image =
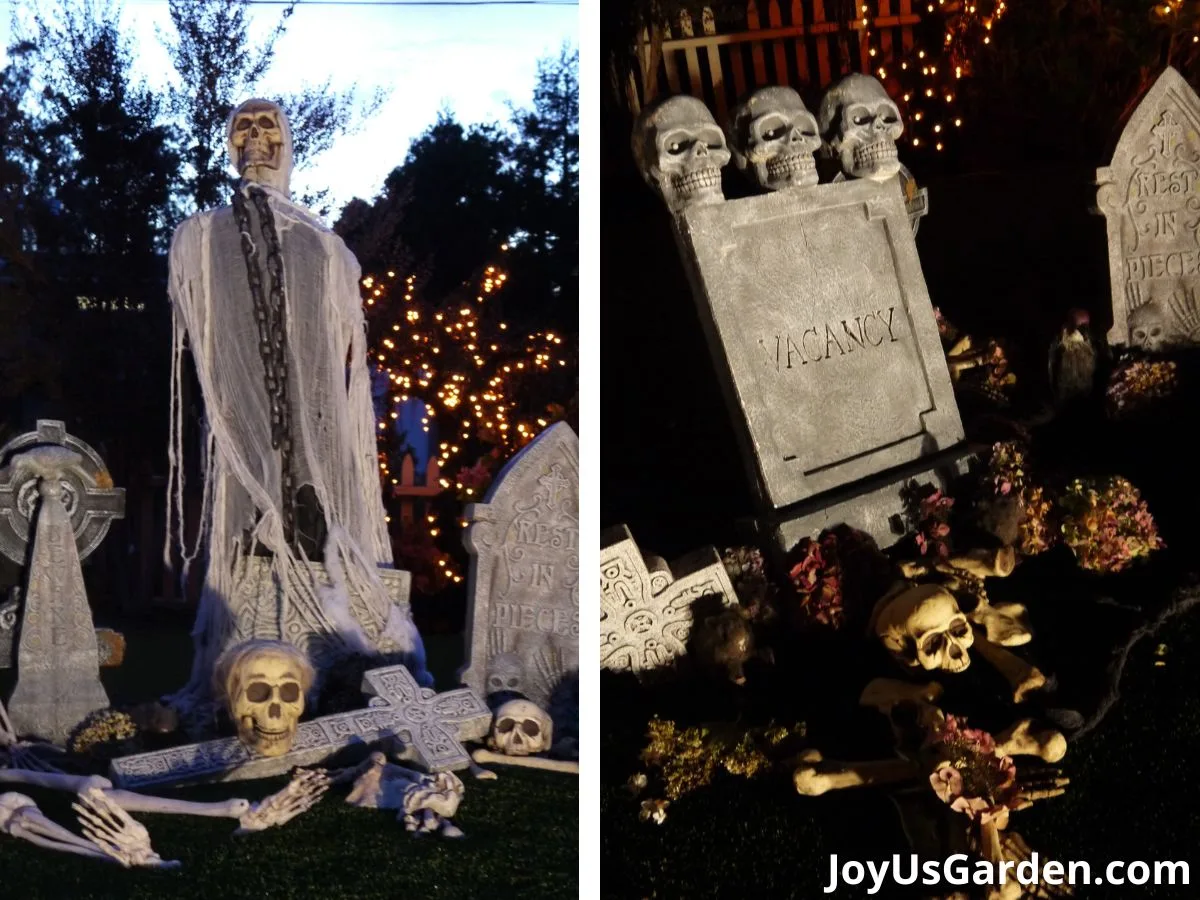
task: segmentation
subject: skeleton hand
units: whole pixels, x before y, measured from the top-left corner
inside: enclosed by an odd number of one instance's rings
[[[1053,767],[1037,767],[1027,769],[1018,773],[1019,803],[1011,809],[1018,811],[1029,808],[1034,802],[1062,795],[1069,784],[1069,778],[1062,776],[1061,770]]]
[[[286,787],[252,806],[239,820],[240,827],[233,833],[240,835],[261,831],[267,828],[285,824],[293,818],[307,811],[319,801],[329,786],[330,780],[327,772],[319,769],[311,770],[298,769],[293,775],[292,779]]]
[[[80,822],[85,837],[106,854],[126,867],[177,868],[181,865],[178,861],[164,861],[152,848],[147,830],[112,801],[100,789],[92,787],[79,794],[77,803],[72,804]]]

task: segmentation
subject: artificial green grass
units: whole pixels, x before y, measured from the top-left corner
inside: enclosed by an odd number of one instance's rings
[[[45,898],[147,900],[165,898],[273,900],[343,900],[392,900],[410,897],[464,899],[491,894],[529,898],[561,898],[578,896],[578,782],[575,776],[496,766],[497,781],[477,781],[463,772],[466,794],[455,821],[467,835],[458,841],[409,835],[393,812],[353,808],[343,802],[348,786],[333,787],[316,807],[282,827],[235,838],[236,820],[139,814],[160,857],[182,861],[178,871],[123,870],[118,866],[46,850],[0,834],[0,899],[41,900]],[[123,667],[103,670],[102,679],[115,705],[150,700],[184,683],[191,660],[186,628],[112,623],[126,634],[129,649]],[[255,801],[280,789],[288,778],[277,778],[152,793],[198,801],[243,797]],[[461,651],[461,636],[432,636],[426,640],[430,669],[441,688],[451,684]],[[13,788],[32,797],[50,818],[78,832],[68,793],[0,785],[0,793]],[[14,678],[11,671],[0,676],[0,690],[7,694]]]

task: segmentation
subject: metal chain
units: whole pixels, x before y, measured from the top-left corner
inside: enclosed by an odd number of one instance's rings
[[[281,249],[273,214],[264,191],[251,186],[247,191],[260,217],[261,233],[267,248],[267,267],[270,280],[270,294],[264,295],[258,260],[260,255],[251,235],[251,222],[245,198],[240,190],[233,194],[233,212],[240,236],[259,337],[259,350],[264,366],[264,380],[269,405],[272,448],[280,451],[281,475],[281,498],[285,539],[291,543],[294,534],[295,512],[295,483],[289,397],[289,366],[286,342],[286,299],[284,291]]]

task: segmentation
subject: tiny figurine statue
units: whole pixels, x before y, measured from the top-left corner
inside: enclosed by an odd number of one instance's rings
[[[169,254],[169,289],[175,319],[169,498],[174,532],[178,534],[186,566],[206,542],[208,563],[194,634],[195,650],[191,680],[170,702],[183,715],[212,702],[210,687],[215,660],[232,644],[255,636],[286,640],[302,647],[320,670],[339,655],[401,655],[421,684],[429,684],[421,641],[407,605],[392,601],[379,573],[394,565],[379,481],[375,420],[357,261],[339,237],[289,196],[289,181],[293,163],[291,127],[281,106],[256,98],[234,109],[227,126],[228,152],[242,179],[230,206],[196,213],[176,230]],[[183,466],[182,355],[185,344],[191,351],[204,403],[203,510],[196,547],[182,546]],[[245,575],[259,558],[269,560],[268,590]]]

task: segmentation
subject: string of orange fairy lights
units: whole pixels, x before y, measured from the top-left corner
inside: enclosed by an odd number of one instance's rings
[[[936,152],[944,151],[952,129],[959,129],[964,121],[955,106],[958,82],[971,74],[972,61],[981,47],[991,44],[992,30],[1008,9],[1005,0],[924,0],[927,16],[937,16],[941,23],[942,44],[935,49],[915,45],[898,58],[887,61],[883,60],[884,50],[872,31],[868,2],[860,2],[861,25],[871,60],[883,63],[875,67],[875,73],[900,105],[905,120],[905,132],[902,138],[915,148],[931,148]]]
[[[569,367],[563,336],[552,331],[537,331],[515,340],[508,323],[494,313],[493,299],[503,290],[509,275],[498,265],[489,265],[481,275],[473,292],[464,292],[457,300],[433,309],[416,297],[415,274],[400,278],[395,271],[364,277],[361,282],[368,316],[382,315],[391,320],[382,337],[369,351],[371,361],[388,383],[389,397],[378,423],[380,477],[393,487],[400,485],[398,477],[390,469],[387,453],[392,424],[400,417],[400,406],[415,397],[427,407],[420,424],[425,434],[437,425],[437,456],[442,490],[454,489],[468,500],[480,499],[480,490],[454,477],[452,463],[463,465],[462,453],[482,444],[496,448],[505,460],[551,423],[547,412],[533,413],[523,409],[519,397],[521,379]],[[463,579],[450,558],[444,555],[437,561],[444,579],[457,583]],[[422,523],[429,538],[442,534],[437,515],[429,514]],[[460,517],[457,521],[461,528],[468,523]]]

